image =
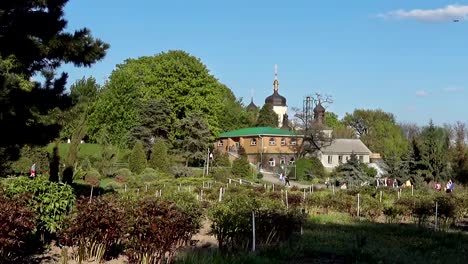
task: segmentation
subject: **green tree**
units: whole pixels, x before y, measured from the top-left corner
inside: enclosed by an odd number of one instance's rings
[[[278,115],[273,111],[273,107],[271,104],[267,103],[266,104],[265,103],[261,109],[260,109],[257,121],[257,127],[278,127]]]
[[[452,156],[454,167],[454,171],[456,179],[460,182],[465,184],[468,183],[468,150],[466,142],[467,133],[466,124],[459,121],[453,126],[455,137],[455,145],[452,152]]]
[[[240,155],[240,157],[234,160],[232,166],[232,170],[231,170],[233,175],[239,177],[248,177],[252,175],[252,169],[250,165],[246,155]]]
[[[94,78],[84,78],[77,81],[70,87],[70,96],[74,105],[72,108],[62,114],[59,114],[58,118],[64,127],[61,134],[65,134],[67,138],[71,137],[70,147],[69,147],[65,161],[65,168],[63,172],[63,182],[71,184],[73,180],[74,170],[77,164],[77,158],[82,139],[84,138],[87,132],[88,121],[90,110],[93,107],[99,93],[100,87]]]
[[[349,185],[360,185],[364,183],[372,183],[374,178],[370,177],[371,172],[368,173],[359,161],[356,154],[353,152],[347,162],[342,164],[335,168],[333,175],[336,181],[340,184],[346,183]]]
[[[177,137],[177,141],[178,149],[179,153],[185,158],[187,167],[191,161],[192,162],[196,163],[205,159],[206,152],[208,148],[210,140],[212,142],[212,136],[208,127],[206,123],[201,114],[195,113],[183,118],[178,124],[178,130],[180,133]]]
[[[326,174],[325,169],[320,161],[317,157],[305,157],[303,158],[299,158],[296,162],[296,174],[299,179],[304,179],[309,180],[313,178],[324,178]]]
[[[231,163],[229,159],[229,155],[225,152],[222,152],[217,149],[215,149],[213,153],[213,157],[212,166],[217,167],[215,166],[222,167],[230,167],[231,165]]]
[[[129,143],[133,145],[136,140],[142,141],[146,150],[149,152],[155,138],[160,138],[169,139],[172,124],[174,121],[171,115],[170,107],[166,101],[162,100],[151,100],[148,102],[143,103],[139,111],[139,124],[135,127],[131,129],[129,139]]]
[[[421,163],[424,168],[422,173],[425,181],[427,182],[432,181],[443,181],[448,179],[449,175],[448,157],[449,149],[449,138],[443,128],[435,126],[431,120],[428,126],[424,128],[421,134],[422,145],[421,146]]]
[[[171,120],[180,120],[194,113],[204,113],[205,122],[212,133],[217,134],[223,130],[235,127],[228,119],[234,109],[242,110],[231,91],[214,77],[200,60],[183,51],[170,51],[161,53],[155,56],[148,56],[126,60],[123,64],[117,65],[116,69],[111,75],[109,81],[93,115],[91,133],[94,138],[108,137],[109,142],[124,145],[128,139],[129,131],[139,124],[138,106],[140,101],[147,102],[153,100],[164,100],[167,104],[171,114]],[[173,138],[182,133],[175,122],[171,122],[169,138]]]
[[[103,58],[109,45],[92,37],[89,30],[85,28],[77,30],[73,33],[65,32],[67,22],[64,18],[63,9],[68,0],[38,0],[26,1],[4,0],[0,5],[0,122],[0,128],[9,127],[3,132],[0,142],[1,161],[14,160],[18,158],[19,150],[24,144],[37,145],[45,145],[58,136],[61,126],[47,116],[51,109],[57,108],[64,109],[71,105],[70,98],[64,93],[67,76],[65,72],[56,78],[55,71],[64,63],[68,63],[78,66],[90,66],[95,62]],[[42,84],[29,81],[33,76],[42,74],[45,80]]]
[[[400,126],[397,125],[393,114],[385,112],[381,110],[369,110],[357,109],[351,114],[346,114],[343,120],[344,124],[353,128],[363,142],[371,150],[382,155],[385,160],[390,159],[400,160],[406,152],[408,143],[404,136]]]
[[[169,172],[171,165],[171,159],[168,153],[168,149],[167,144],[162,138],[156,138],[154,142],[150,157],[149,164],[148,162],[149,167],[154,168],[152,169],[157,169],[163,172]]]
[[[146,168],[147,162],[146,155],[142,142],[138,141],[135,144],[129,157],[129,162],[128,160],[129,165],[129,169],[134,173],[138,174],[142,173],[145,168]]]

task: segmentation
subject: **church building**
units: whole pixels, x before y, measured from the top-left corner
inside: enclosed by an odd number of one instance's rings
[[[248,159],[252,164],[256,164],[267,170],[284,165],[293,165],[297,157],[298,150],[302,144],[304,137],[304,131],[291,131],[288,124],[287,105],[287,101],[285,97],[279,94],[279,84],[277,67],[275,64],[275,72],[273,86],[273,94],[269,96],[265,99],[265,103],[269,103],[273,105],[273,110],[278,116],[278,128],[266,127],[261,127],[245,128],[233,131],[228,131],[220,134],[213,148],[225,153],[229,153],[231,158],[235,158],[242,153],[247,155]],[[341,164],[346,162],[352,154],[356,154],[359,160],[363,163],[369,164],[372,153],[364,144],[360,139],[333,139],[330,144],[324,146],[321,150],[317,151],[316,155],[326,169],[331,170]],[[327,137],[332,138],[333,130],[325,125],[325,117],[326,111],[319,99],[313,110],[313,120],[311,120],[311,127],[318,129]],[[247,110],[258,110],[252,99],[251,103],[247,106]]]

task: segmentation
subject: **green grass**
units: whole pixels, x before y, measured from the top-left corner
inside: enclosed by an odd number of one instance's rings
[[[80,144],[79,149],[78,157],[89,157],[93,159],[98,159],[100,158],[102,154],[103,146],[98,144],[88,143],[82,143],[84,144]],[[64,143],[60,143],[59,146],[59,154],[61,158],[65,158],[68,152],[70,145],[71,144]],[[121,149],[120,151],[119,149],[117,156],[117,160],[120,162],[127,162],[123,160],[122,160],[126,154],[128,154],[129,150],[127,149]],[[52,153],[54,146],[55,148],[55,143],[51,143],[45,147],[49,153]]]
[[[176,263],[198,264],[205,263],[313,263],[443,263],[466,263],[466,256],[468,252],[468,234],[460,232],[435,232],[429,229],[423,229],[413,225],[378,224],[369,222],[361,222],[354,220],[342,213],[331,212],[327,215],[311,216],[304,226],[304,232],[302,236],[298,235],[291,241],[279,246],[261,250],[255,254],[249,253],[240,253],[233,256],[223,256],[216,252],[187,252],[181,255]]]

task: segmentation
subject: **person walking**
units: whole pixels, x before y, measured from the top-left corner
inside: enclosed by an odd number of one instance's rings
[[[290,186],[289,178],[290,177],[286,175],[284,179],[285,179],[285,186],[288,185],[286,186]]]
[[[32,178],[36,176],[36,164],[34,163],[31,168],[30,173],[30,177]]]

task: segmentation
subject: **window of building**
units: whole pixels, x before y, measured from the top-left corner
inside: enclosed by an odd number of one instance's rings
[[[286,164],[286,160],[283,156],[281,159],[280,157],[280,165],[285,165]]]
[[[328,164],[332,164],[333,158],[332,160],[332,155],[329,155],[328,158]]]
[[[292,165],[295,163],[295,158],[293,157],[289,160],[289,164]]]
[[[275,162],[274,158],[270,158],[269,161],[269,165],[270,167],[274,167],[275,166]]]
[[[359,160],[362,164],[364,161],[364,156],[360,155],[359,158]]]
[[[296,145],[297,143],[296,139],[294,138],[293,137],[290,141],[290,145]]]
[[[257,142],[257,141],[255,138],[251,140],[250,143],[251,146],[256,146]]]
[[[286,145],[286,139],[284,138],[281,139],[281,144],[282,146]]]
[[[222,147],[223,146],[223,142],[221,141],[222,140],[218,141],[218,147]]]
[[[338,158],[339,163],[342,163],[343,161],[343,156],[341,155],[339,155]]]
[[[276,144],[275,139],[276,138],[270,138],[269,141],[269,145],[275,145]]]

